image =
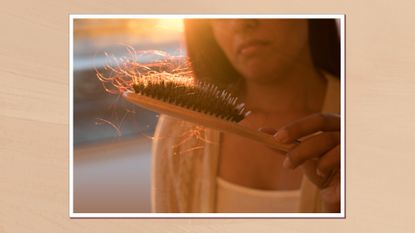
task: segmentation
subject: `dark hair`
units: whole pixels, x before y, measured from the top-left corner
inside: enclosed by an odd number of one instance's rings
[[[185,31],[187,51],[193,71],[197,79],[214,83],[220,86],[227,86],[241,80],[240,75],[232,66],[215,40],[208,19],[185,19]],[[334,19],[308,19],[310,50],[313,62],[316,68],[323,70],[337,77],[340,77],[340,43],[336,23]]]

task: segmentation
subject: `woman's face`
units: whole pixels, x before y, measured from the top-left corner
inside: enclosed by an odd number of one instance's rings
[[[307,20],[303,19],[212,19],[211,24],[214,36],[217,42],[224,52],[227,57],[238,72],[243,75],[246,80],[266,83],[280,77],[292,67],[304,53],[308,51],[308,31]]]

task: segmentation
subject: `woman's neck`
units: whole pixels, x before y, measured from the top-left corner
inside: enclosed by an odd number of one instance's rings
[[[243,97],[247,107],[253,111],[265,113],[298,112],[302,111],[313,112],[320,111],[324,101],[326,91],[326,81],[322,74],[316,70],[311,63],[299,63],[288,72],[278,75],[281,77],[276,77],[269,82],[265,83],[260,83],[253,81],[246,81],[245,84]]]

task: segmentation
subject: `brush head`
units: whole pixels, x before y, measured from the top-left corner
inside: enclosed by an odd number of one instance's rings
[[[233,96],[227,91],[212,84],[200,81],[196,81],[192,79],[162,79],[155,78],[151,79],[137,79],[133,85],[135,93],[150,97],[161,101],[179,106],[191,110],[213,116],[227,121],[238,122],[242,120],[249,113],[245,108],[245,104],[238,101],[238,98]]]

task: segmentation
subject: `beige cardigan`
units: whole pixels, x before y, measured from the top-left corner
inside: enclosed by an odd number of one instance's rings
[[[158,213],[197,213],[195,212],[208,213],[215,212],[216,180],[220,147],[219,144],[221,135],[219,131],[203,127],[174,118],[165,115],[161,115],[156,129],[153,141],[152,174],[151,192],[152,200],[152,211]],[[324,208],[320,200],[319,191],[305,176],[301,186],[301,196],[299,212],[324,212]],[[329,75],[326,75],[328,82],[327,91],[325,101],[323,108],[323,112],[329,112],[340,113],[340,80]]]

